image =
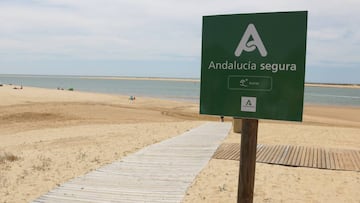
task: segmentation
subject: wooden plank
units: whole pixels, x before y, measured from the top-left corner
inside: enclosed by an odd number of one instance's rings
[[[295,150],[294,154],[293,161],[292,159],[291,165],[296,166],[297,166],[298,159],[300,159],[299,157],[301,156],[300,151],[300,146],[295,146],[294,152]]]
[[[267,161],[265,162],[270,163],[272,163],[272,159],[274,158],[277,148],[277,145],[274,145],[270,147],[272,148],[271,153],[270,151],[268,158],[267,156]]]
[[[233,149],[231,154],[229,158],[229,159],[234,160],[238,160],[239,162],[240,158],[240,146],[239,144],[238,149]]]
[[[291,165],[288,163],[292,160],[294,153],[295,146],[294,148],[294,146],[290,146],[289,153],[289,154],[286,160],[286,164],[289,165]]]
[[[258,159],[259,155],[261,152],[264,146],[263,144],[257,144],[256,160],[258,163]]]
[[[300,162],[303,148],[302,146],[298,146],[297,151],[298,151],[297,155],[296,160],[294,163],[294,165],[298,166]]]
[[[261,144],[258,144],[257,147],[257,153],[259,153],[259,152],[263,147],[265,145]]]
[[[347,154],[349,161],[349,163],[350,161],[352,165],[352,169],[350,170],[354,171],[357,171],[357,165],[354,159],[353,160],[352,151],[354,150],[349,150]]]
[[[354,151],[354,153],[352,154],[356,155],[355,158],[355,160],[358,166],[358,170],[360,171],[360,151]]]
[[[314,159],[316,160],[316,165],[312,167],[315,168],[320,168],[321,166],[321,159],[319,158],[319,154],[320,152],[318,147],[314,147],[315,154],[313,155],[315,155]]]
[[[343,165],[342,169],[346,170],[346,169],[350,167],[349,161],[347,156],[346,155],[346,151],[342,151],[340,154],[340,157]]]
[[[342,151],[338,154],[339,156],[339,161],[341,164],[341,169],[344,170],[346,165],[346,162],[345,157],[343,152]]]
[[[355,158],[355,160],[358,166],[359,172],[360,170],[360,150],[356,151],[354,151],[353,154]]]
[[[222,145],[217,149],[216,154],[217,157],[225,157],[227,152],[227,148],[226,150],[227,146],[227,143],[226,145]]]
[[[337,154],[340,167],[341,170],[344,170],[345,169],[345,165],[344,160],[342,154],[342,152],[338,152]]]
[[[289,153],[285,160],[285,165],[292,165],[290,164],[294,156],[295,147],[294,146],[290,146]]]
[[[334,170],[336,170],[336,159],[335,152],[332,150],[329,151],[330,157],[331,169]]]
[[[258,158],[258,162],[264,162],[264,157],[266,157],[268,153],[271,149],[270,147],[266,146],[265,146],[262,152]]]
[[[291,164],[289,165],[296,166],[297,159],[299,152],[299,146],[294,146],[294,153],[292,154],[294,154],[291,160],[292,161],[288,163]]]
[[[340,167],[341,164],[338,158],[339,158],[338,153],[337,151],[333,151],[335,165],[335,169],[337,170],[341,169],[341,165]]]
[[[320,161],[319,160],[320,164],[319,166],[322,170],[323,169],[326,167],[326,161],[324,151],[322,148],[319,148],[318,151],[319,152],[318,155],[319,155],[318,158]]]
[[[262,146],[257,153],[257,157],[255,158],[257,158],[257,162],[262,162],[262,158],[265,154],[265,152],[268,148],[267,145],[262,145]]]
[[[300,161],[300,166],[304,167],[305,165],[306,167],[306,161],[305,163],[307,154],[308,147],[303,147],[303,149]]]
[[[279,164],[284,165],[285,165],[289,156],[290,151],[291,147],[288,145],[286,145],[286,146],[282,154],[281,153],[281,158],[279,162]]]
[[[318,152],[317,148],[313,148],[313,162],[312,167],[314,168],[318,168],[318,155],[317,157]]]
[[[267,154],[264,158],[264,162],[268,163],[272,163],[269,161],[271,160],[275,150],[275,146],[271,145],[273,146],[269,146],[269,150],[270,149]]]
[[[324,164],[323,165],[324,169],[328,169],[328,161],[329,161],[327,152],[326,148],[324,148],[322,149],[323,153]]]
[[[281,155],[278,163],[280,164],[284,164],[285,162],[285,160],[288,155],[290,147],[288,144],[287,147],[286,145]]]
[[[240,148],[240,144],[236,143],[231,143],[227,145],[227,149],[234,150],[238,150],[239,152]]]
[[[223,140],[230,130],[231,123],[208,123],[178,136],[147,147],[118,161],[82,176],[69,181],[43,195],[33,202],[70,202],[74,201],[93,202],[167,202],[180,202],[183,198],[187,189],[197,174],[208,162],[210,158],[214,153],[218,144]]]
[[[279,164],[281,156],[283,155],[285,148],[286,150],[286,145],[279,145],[277,151],[277,155],[274,159],[273,162],[275,164]]]
[[[325,168],[327,169],[331,169],[330,156],[329,151],[326,149],[324,149],[325,161]]]
[[[320,153],[321,165],[320,164],[321,169],[326,169],[326,155],[325,148],[321,148],[323,147],[319,148],[320,151],[318,152]]]
[[[277,155],[273,161],[273,163],[278,164],[283,153],[286,146],[283,145],[279,145],[277,151]]]
[[[300,166],[300,165],[302,154],[304,147],[302,146],[298,146],[298,153],[295,164],[296,166]]]
[[[278,158],[281,153],[281,146],[280,145],[276,145],[275,148],[274,154],[273,155],[271,159],[270,158],[270,163],[275,163],[275,162]]]
[[[216,157],[222,157],[225,152],[226,154],[226,150],[227,144],[224,144],[220,145],[216,151],[213,156]]]
[[[333,150],[331,150],[332,161],[331,166],[332,164],[332,169],[335,170],[339,169],[338,168],[337,164],[338,165],[337,157],[336,156],[336,152]]]
[[[304,167],[309,167],[309,162],[311,151],[311,147],[306,147],[306,151],[304,163]]]
[[[310,157],[309,162],[309,167],[313,167],[314,163],[314,160],[315,150],[312,146],[310,151],[311,152],[310,155],[309,159]]]
[[[300,154],[301,146],[295,146],[295,152],[294,157],[291,164],[294,166],[297,166],[298,159],[300,159],[301,153]]]
[[[313,147],[309,147],[308,150],[307,158],[306,167],[312,167],[313,159]]]
[[[282,154],[282,158],[281,163],[283,165],[287,165],[288,163],[287,164],[292,148],[292,146],[288,145],[287,145],[285,150],[286,150],[285,154]]]
[[[360,151],[356,151],[352,151],[352,156],[354,160],[354,162],[355,162],[357,167],[357,171],[360,171],[360,156]],[[359,152],[358,154],[359,156],[355,155],[358,153],[356,152]]]
[[[276,164],[293,166],[310,167],[323,169],[336,170],[347,170],[360,171],[360,150],[331,149],[325,148],[318,147],[320,148],[301,146],[272,145],[257,144],[257,162]],[[233,160],[239,160],[239,143],[231,143],[229,144],[224,144],[219,147],[216,153],[214,153],[214,158],[217,158]]]
[[[315,168],[321,168],[322,166],[322,159],[321,152],[321,148],[317,148],[319,147],[315,148],[317,149],[317,162],[318,166]]]
[[[342,159],[343,157],[344,169],[347,170],[355,170],[355,166],[350,156],[350,150],[346,150],[343,152],[343,156]]]
[[[266,154],[264,155],[263,160],[264,163],[269,163],[268,158],[269,160],[269,157],[273,151],[274,149],[272,145],[268,145],[267,147],[268,149]]]
[[[268,147],[264,145],[259,152],[258,154],[257,152],[257,158],[256,156],[257,162],[262,162],[263,159],[262,159],[267,153]]]
[[[353,160],[355,166],[355,170],[358,171],[360,171],[360,159],[358,159],[356,155],[356,151],[351,151],[351,153],[350,154]]]
[[[278,151],[278,156],[276,158],[273,163],[276,164],[280,164],[281,159],[283,154],[284,154],[284,152],[287,146],[285,145],[280,145]]]
[[[233,149],[235,145],[236,148],[236,146],[240,147],[240,145],[236,143],[235,144],[231,143],[225,143],[221,145],[220,145],[216,151],[213,156],[213,158],[222,159],[229,159],[229,155],[233,153]]]

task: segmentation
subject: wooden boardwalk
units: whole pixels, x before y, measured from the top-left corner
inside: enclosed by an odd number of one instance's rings
[[[301,146],[279,145],[270,145],[258,144],[257,149],[257,156],[256,158],[257,162],[290,166],[305,167],[335,170],[339,170],[360,171],[360,150],[336,149],[332,149],[312,147]],[[239,160],[240,158],[240,144],[236,143],[225,143],[219,146],[212,158],[218,159]]]
[[[228,134],[231,127],[231,123],[216,123],[207,123],[199,127],[178,136],[147,147],[123,159],[65,183],[33,201],[36,202],[52,202],[56,203],[67,202],[181,202],[187,189],[193,181],[196,176],[208,162],[215,151],[222,141]]]

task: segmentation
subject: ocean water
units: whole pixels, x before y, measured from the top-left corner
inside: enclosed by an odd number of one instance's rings
[[[16,75],[0,75],[0,83],[37,87],[56,89],[60,87],[65,89],[72,88],[78,91],[82,91],[104,93],[153,97],[174,100],[183,100],[195,102],[199,102],[200,86],[200,82],[186,81],[151,80],[143,80],[139,79],[135,80],[122,80],[104,79],[92,77],[60,76],[38,76]],[[307,104],[338,105],[353,106],[360,107],[360,89],[352,88],[313,87],[309,87],[305,87],[304,102]]]

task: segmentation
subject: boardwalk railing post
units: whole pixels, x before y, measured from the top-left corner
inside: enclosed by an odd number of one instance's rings
[[[238,193],[238,203],[253,203],[254,184],[255,176],[256,154],[257,146],[257,141],[258,119],[243,119],[242,122],[241,146],[240,153],[240,168],[239,172]]]

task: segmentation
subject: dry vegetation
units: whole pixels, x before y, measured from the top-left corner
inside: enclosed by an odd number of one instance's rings
[[[20,159],[21,158],[11,153],[3,152],[5,153],[0,153],[0,164],[3,163],[7,162],[5,161],[12,162],[16,161]]]

